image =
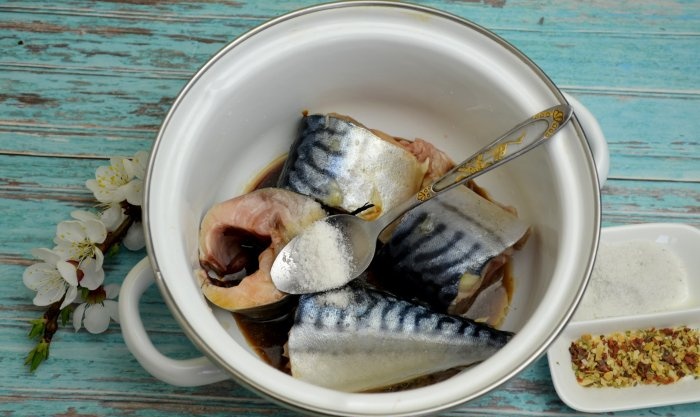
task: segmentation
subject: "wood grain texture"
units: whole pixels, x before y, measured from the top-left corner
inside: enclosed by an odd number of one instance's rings
[[[0,3],[0,169],[0,280],[4,285],[0,299],[0,416],[229,416],[296,415],[230,381],[201,388],[176,388],[155,380],[140,367],[126,349],[118,325],[112,324],[105,334],[74,333],[70,326],[57,332],[50,359],[33,375],[21,363],[31,344],[26,337],[30,321],[42,313],[21,281],[22,272],[32,261],[31,248],[50,246],[57,223],[68,218],[72,210],[89,207],[93,202],[84,182],[110,157],[149,149],[170,105],[187,81],[209,58],[237,36],[274,16],[315,3],[307,0],[237,2],[224,0],[194,1],[139,0],[111,1],[7,1]],[[578,97],[596,116],[608,139],[611,155],[610,177],[603,190],[603,226],[660,221],[700,224],[700,3],[694,0],[590,1],[436,0],[418,2],[462,16],[497,33],[533,59],[560,87]],[[539,415],[558,416],[582,415],[566,407],[554,392],[545,359],[539,360],[503,387],[443,415],[450,416],[504,415],[523,416]],[[149,315],[148,330],[157,346],[169,355],[183,359],[199,354],[181,333],[155,288],[150,288],[141,302],[142,314]],[[118,258],[106,260],[107,282],[118,282],[145,253],[124,251]],[[691,417],[700,414],[700,403],[611,414],[615,415]]]

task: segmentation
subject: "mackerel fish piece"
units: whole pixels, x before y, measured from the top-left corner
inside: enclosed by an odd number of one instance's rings
[[[321,386],[343,391],[356,392],[378,389],[437,372],[473,364],[488,359],[511,339],[513,333],[503,331],[457,316],[436,313],[423,306],[399,299],[386,293],[375,290],[358,283],[352,283],[344,287],[327,292],[305,295],[301,297],[289,338],[288,347],[292,375],[296,378]]]
[[[348,117],[330,113],[303,116],[300,135],[292,146],[278,182],[278,187],[288,189],[314,198],[328,206],[348,212],[353,212],[369,203],[374,207],[359,214],[363,218],[374,219],[390,208],[409,198],[418,191],[429,165],[427,161],[420,163],[412,153],[387,138],[381,138],[358,122]]]
[[[436,311],[454,314],[463,314],[482,290],[503,277],[500,269],[516,247],[528,236],[529,224],[521,220],[511,212],[479,195],[465,186],[460,186],[413,209],[403,217],[377,255],[380,271],[377,275],[383,287],[403,297],[419,300],[428,304]]]

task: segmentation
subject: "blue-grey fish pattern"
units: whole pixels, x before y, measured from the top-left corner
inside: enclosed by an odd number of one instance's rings
[[[484,284],[488,284],[484,278],[487,267],[492,260],[510,251],[511,247],[523,238],[528,230],[528,225],[510,212],[478,195],[467,187],[458,187],[445,194],[425,203],[406,214],[378,253],[379,279],[394,292],[409,298],[416,298],[427,303],[437,311],[463,314],[465,305],[457,305],[462,298],[471,303]]]
[[[278,182],[278,186],[312,197],[330,207],[352,212],[370,203],[375,209],[362,213],[361,217],[372,218],[410,197],[419,189],[428,166],[426,162],[420,163],[412,153],[397,144],[381,138],[359,123],[347,117],[333,114],[303,116],[299,137],[292,145]]]
[[[373,289],[361,283],[352,283],[342,288],[328,292],[305,295],[301,297],[289,338],[288,349],[292,373],[294,377],[322,386],[345,391],[363,391],[381,388],[444,370],[470,365],[488,359],[513,337],[513,333],[499,330],[458,316],[436,313],[424,306],[400,299],[387,293]]]

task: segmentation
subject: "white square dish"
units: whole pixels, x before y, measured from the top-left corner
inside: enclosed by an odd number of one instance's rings
[[[700,378],[690,376],[668,385],[641,385],[625,388],[606,388],[584,387],[577,382],[572,368],[569,346],[583,334],[601,335],[630,330],[650,328],[675,327],[684,325],[696,329],[700,328],[700,277],[697,272],[700,267],[700,259],[697,255],[700,244],[700,230],[691,226],[679,224],[664,224],[658,223],[608,228],[602,230],[601,242],[620,242],[638,240],[649,240],[666,247],[679,257],[688,275],[688,297],[672,311],[632,316],[616,317],[585,321],[571,322],[548,350],[548,358],[551,375],[557,393],[564,403],[577,410],[587,412],[606,412],[636,409],[700,401]]]

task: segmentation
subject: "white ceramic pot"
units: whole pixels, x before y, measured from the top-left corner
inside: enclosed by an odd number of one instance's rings
[[[392,2],[348,2],[312,7],[277,18],[237,38],[209,61],[183,89],[164,122],[153,149],[146,182],[144,218],[149,256],[128,275],[119,298],[122,327],[127,346],[146,369],[161,380],[178,385],[200,385],[231,377],[255,391],[295,409],[329,415],[418,415],[440,411],[476,398],[508,380],[541,356],[567,323],[584,291],[596,252],[600,222],[599,177],[602,183],[607,172],[607,146],[595,119],[575,100],[565,97],[537,66],[508,43],[486,30],[460,18],[431,9]],[[303,110],[343,113],[396,136],[426,138],[457,160],[461,160],[525,118],[565,100],[573,101],[576,118],[547,144],[513,162],[479,178],[478,183],[487,188],[498,201],[515,206],[535,231],[524,249],[514,257],[516,287],[510,313],[502,327],[517,333],[514,339],[490,359],[440,383],[410,391],[378,394],[337,392],[301,382],[265,364],[245,342],[230,313],[211,307],[201,295],[192,271],[198,265],[197,240],[201,217],[215,203],[239,194],[256,174],[288,150]],[[150,344],[138,313],[138,299],[153,277],[173,314],[185,332],[206,357],[182,361],[165,358]],[[588,141],[597,157],[598,175]]]

